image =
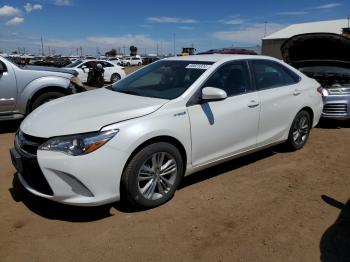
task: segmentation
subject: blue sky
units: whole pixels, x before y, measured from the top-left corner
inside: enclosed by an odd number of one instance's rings
[[[205,1],[185,1],[181,0],[173,1],[158,0],[150,1],[124,1],[102,0],[97,1],[79,0],[33,0],[29,1],[13,0],[0,0],[0,51],[9,52],[24,47],[31,53],[38,53],[40,49],[40,36],[44,38],[45,52],[48,52],[48,47],[58,53],[76,53],[76,48],[82,46],[85,53],[96,54],[97,47],[101,52],[114,48],[123,50],[133,44],[137,46],[140,53],[155,53],[157,48],[160,53],[166,53],[173,52],[173,42],[175,34],[176,53],[181,47],[194,45],[198,51],[214,48],[232,46],[251,46],[259,44],[264,34],[264,22],[267,21],[267,34],[271,33],[290,24],[311,21],[338,19],[347,18],[350,14],[350,1],[318,1],[314,0],[302,1],[296,0],[290,1],[260,0],[232,1],[227,0]]]

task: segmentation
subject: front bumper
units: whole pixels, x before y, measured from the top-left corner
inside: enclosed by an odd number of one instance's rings
[[[27,190],[36,195],[42,197],[65,204],[83,206],[95,206],[118,201],[120,198],[120,181],[124,165],[127,161],[128,155],[109,146],[108,143],[94,152],[83,156],[70,156],[62,153],[37,150],[37,156],[24,151],[17,142],[17,137],[16,135],[15,147],[10,150],[12,161],[18,172],[18,176],[21,183]]]
[[[345,120],[350,119],[350,96],[348,95],[341,95],[337,96],[329,96],[323,97],[324,107],[323,106],[322,117],[325,118],[343,120]]]

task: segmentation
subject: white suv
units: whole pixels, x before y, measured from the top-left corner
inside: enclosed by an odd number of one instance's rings
[[[142,64],[142,59],[140,57],[136,57],[137,56],[133,57],[124,57],[122,60],[122,65],[127,66],[136,66],[134,65],[141,66]]]
[[[121,196],[137,206],[145,208],[154,207],[164,203],[173,196],[183,177],[205,168],[266,147],[285,142],[293,151],[302,148],[307,141],[311,128],[318,123],[322,109],[322,89],[317,82],[284,63],[270,57],[235,55],[199,55],[165,59],[148,65],[109,87],[61,98],[45,104],[30,114],[22,123],[15,139],[15,148],[11,149],[12,160],[17,170],[20,181],[33,194],[67,204],[78,205],[99,205],[120,200]]]

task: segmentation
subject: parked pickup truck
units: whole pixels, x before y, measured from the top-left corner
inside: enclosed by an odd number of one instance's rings
[[[28,66],[21,68],[8,60],[0,56],[0,121],[5,120],[18,119],[22,118],[27,114],[44,103],[57,98],[78,92],[84,90],[79,85],[79,81],[76,77],[78,73],[72,70],[57,68],[51,68],[36,66]]]

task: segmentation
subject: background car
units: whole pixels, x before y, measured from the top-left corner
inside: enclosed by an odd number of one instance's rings
[[[102,65],[104,70],[104,78],[105,82],[111,82],[113,83],[118,81],[126,76],[124,69],[124,68],[117,65],[109,61],[105,60],[78,60],[65,67],[66,68],[73,69],[78,72],[78,76],[81,81],[81,82],[86,83],[87,81],[88,76],[89,68],[91,68],[91,62]]]
[[[78,74],[73,70],[57,68],[51,68],[36,66],[30,66],[20,67],[0,56],[0,120],[9,120],[22,118],[27,114],[44,103],[60,97],[75,93],[84,89],[76,85],[75,76]]]
[[[63,203],[74,205],[99,205],[120,200],[121,196],[135,206],[149,208],[163,204],[173,196],[183,177],[205,168],[257,150],[284,142],[291,150],[301,149],[307,141],[310,131],[319,121],[323,105],[319,83],[279,60],[261,56],[241,55],[202,55],[163,59],[137,71],[123,80],[108,87],[84,93],[68,99],[61,99],[59,103],[48,103],[28,116],[22,123],[15,139],[15,148],[11,149],[11,158],[18,172],[21,183],[33,194]],[[36,162],[35,170],[28,169],[29,161]],[[56,125],[50,125],[53,118]]]
[[[120,58],[116,57],[112,58],[110,58],[107,60],[117,65],[122,65],[122,62]]]
[[[142,65],[146,65],[154,62],[159,60],[161,58],[157,57],[142,57]]]
[[[286,61],[299,70],[310,77],[315,79],[324,87],[323,94],[324,105],[322,117],[327,118],[345,120],[350,118],[350,39],[341,35],[328,33],[313,33],[311,34],[304,34],[295,36],[285,41],[281,48],[281,52],[285,61]]]
[[[124,57],[122,60],[122,65],[127,66],[136,66],[134,65],[141,66],[142,64],[142,59],[140,57],[134,56],[136,57]]]

